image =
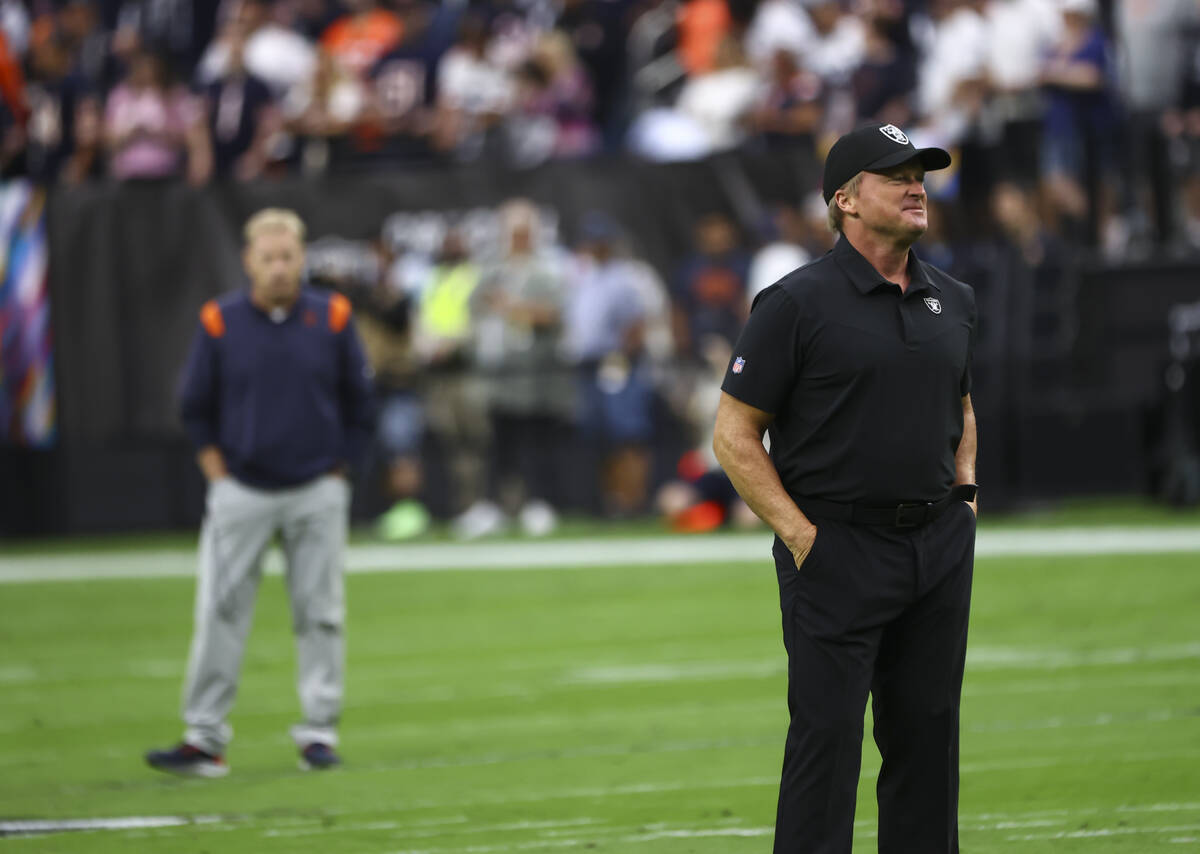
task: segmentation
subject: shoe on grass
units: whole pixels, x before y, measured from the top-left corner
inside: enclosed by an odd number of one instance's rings
[[[332,747],[323,743],[315,742],[303,747],[300,756],[300,770],[325,770],[333,768],[341,764],[341,760]]]
[[[150,750],[145,755],[146,761],[152,768],[177,775],[210,778],[223,777],[229,773],[229,767],[222,756],[204,751],[183,741],[171,748],[160,750]]]

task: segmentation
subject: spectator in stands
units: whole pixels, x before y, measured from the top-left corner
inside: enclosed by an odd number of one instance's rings
[[[701,357],[707,336],[714,336],[733,344],[748,314],[747,285],[750,259],[747,252],[742,248],[736,226],[724,213],[711,213],[699,219],[694,230],[694,253],[681,264],[673,293],[675,323],[674,328],[676,345],[680,354],[693,360]]]
[[[990,0],[985,10],[986,44],[985,69],[988,100],[983,106],[982,123],[989,132],[991,172],[1000,178],[1025,184],[1036,181],[1040,173],[1039,158],[1043,109],[1039,87],[1041,63],[1053,48],[1062,26],[1056,0]]]
[[[498,126],[514,101],[513,85],[507,72],[489,57],[489,23],[483,15],[469,14],[461,20],[458,40],[442,59],[437,71],[436,104],[433,137],[434,148],[462,160],[475,159],[485,150],[488,138]]]
[[[404,39],[381,58],[370,72],[369,122],[355,135],[360,150],[370,150],[370,132],[381,134],[374,157],[384,163],[427,162],[438,149],[436,107],[438,81],[443,60],[454,44],[462,16],[461,10],[450,4],[411,3],[403,8]]]
[[[0,29],[0,176],[7,176],[18,161],[26,145],[26,126],[30,110],[24,78],[19,60],[10,48],[8,35]]]
[[[689,76],[711,70],[716,65],[718,49],[727,36],[732,34],[733,21],[727,0],[684,0],[679,4],[677,13],[678,45],[677,51],[682,65]]]
[[[1060,39],[1042,67],[1042,81],[1046,98],[1042,160],[1044,187],[1061,224],[1092,246],[1102,241],[1108,253],[1117,253],[1124,248],[1123,224],[1116,215],[1118,171],[1116,142],[1119,130],[1108,39],[1096,18],[1095,0],[1062,0],[1063,27]]]
[[[359,79],[350,74],[328,53],[319,50],[312,78],[293,87],[283,102],[282,111],[286,129],[295,136],[296,158],[302,175],[319,175],[327,171],[333,163],[347,159],[348,136],[364,111],[366,100],[365,87]]]
[[[626,67],[625,4],[594,0],[562,0],[555,35],[540,40],[538,52],[542,54],[542,65],[553,65],[552,88],[571,97],[572,125],[581,128],[601,128],[606,140],[613,144],[620,139],[623,103],[627,95],[627,84],[624,73]],[[546,50],[553,50],[553,57],[545,57]]]
[[[808,8],[815,32],[809,51],[804,56],[804,65],[822,77],[828,85],[838,87],[847,86],[853,73],[865,59],[866,37],[865,26],[861,18],[849,12],[840,0],[814,0]]]
[[[185,173],[189,182],[198,185],[207,181],[212,172],[212,151],[202,110],[188,91],[170,78],[166,61],[162,54],[141,48],[132,55],[130,69],[126,79],[110,93],[105,110],[104,135],[110,174],[118,180],[171,178]]]
[[[399,44],[404,33],[404,26],[400,17],[389,9],[385,8],[376,0],[343,0],[350,11],[330,25],[321,36],[320,46],[327,51],[352,74],[364,79],[375,64],[390,50]]]
[[[815,30],[811,19],[801,0],[763,0],[758,4],[745,35],[744,44],[747,55],[754,64],[765,72],[776,64],[778,55],[781,51],[792,55],[798,62],[811,48],[815,39]]]
[[[458,514],[453,528],[458,536],[471,539],[493,533],[503,528],[504,516],[494,503],[486,499],[487,459],[491,439],[487,412],[486,389],[476,371],[475,318],[477,289],[482,274],[478,264],[472,259],[462,233],[451,228],[444,237],[440,254],[421,293],[416,319],[415,344],[425,382],[424,393],[428,430],[448,464],[451,486],[451,512]]]
[[[649,444],[653,436],[653,390],[644,365],[644,331],[645,311],[639,299],[638,269],[621,254],[621,231],[609,215],[590,210],[580,224],[578,267],[565,307],[564,348],[578,372],[579,408],[576,415],[579,439],[580,475],[576,485],[591,510],[622,519],[644,511],[650,468]]]
[[[549,158],[567,158],[585,156],[597,150],[600,138],[592,119],[592,90],[587,74],[576,58],[572,44],[562,32],[551,31],[540,38],[530,59],[518,69],[515,75],[517,85],[512,113],[506,126],[512,162],[522,166],[531,166]]]
[[[493,473],[501,508],[518,519],[524,532],[537,537],[551,532],[557,526],[556,504],[561,504],[560,455],[567,424],[574,411],[573,377],[561,360],[561,336],[566,287],[563,259],[555,256],[553,249],[542,245],[538,210],[529,202],[519,198],[506,203],[499,211],[503,257],[485,273],[478,300],[480,360],[487,381],[495,454]]]
[[[971,0],[932,0],[929,9],[932,24],[919,69],[920,81],[916,92],[919,111],[922,115],[921,132],[939,145],[948,147],[958,145],[971,133],[982,106],[986,84],[987,29],[984,19]]]
[[[1147,238],[1153,237],[1162,244],[1171,238],[1174,195],[1172,191],[1166,140],[1162,125],[1163,114],[1180,103],[1184,78],[1180,72],[1188,63],[1189,30],[1200,23],[1200,5],[1190,0],[1121,0],[1114,5],[1117,56],[1120,61],[1118,80],[1124,108],[1127,145],[1124,166],[1136,181],[1135,196],[1139,249],[1149,250]]]
[[[98,164],[99,126],[100,105],[98,95],[71,70],[72,60],[67,40],[56,34],[41,40],[32,46],[30,56],[31,75],[27,89],[30,114],[27,126],[26,169],[30,179],[47,185],[59,179],[68,183],[76,183],[93,174]]]
[[[915,51],[908,40],[906,27],[897,27],[894,19],[882,16],[873,16],[867,20],[865,31],[865,45],[863,63],[852,73],[851,82],[859,121],[875,120],[905,127],[913,122],[912,96],[917,84]]]
[[[214,155],[214,172],[220,178],[232,177],[241,181],[251,180],[262,175],[272,158],[270,146],[281,125],[281,116],[265,81],[247,71],[244,61],[245,40],[238,25],[233,24],[234,32],[227,34],[228,57],[223,74],[202,89]]]
[[[781,47],[775,51],[770,64],[770,73],[764,87],[760,88],[759,99],[748,115],[748,126],[760,136],[769,148],[798,149],[816,155],[817,141],[825,116],[827,90],[820,76],[802,67],[796,54]]]
[[[756,70],[749,66],[737,40],[730,36],[722,42],[710,70],[696,73],[686,79],[674,108],[658,108],[647,111],[630,128],[629,145],[639,155],[657,160],[678,160],[695,159],[735,147],[745,140],[753,122],[752,114],[762,95],[763,84]]]
[[[304,36],[272,20],[273,4],[270,0],[235,0],[234,12],[221,34],[206,50],[197,70],[197,78],[204,86],[227,75],[232,67],[235,42],[240,45],[241,64],[246,72],[266,84],[276,99],[285,98],[294,88],[310,81],[316,69],[317,59],[315,49]]]
[[[522,0],[480,0],[475,6],[487,17],[490,34],[489,59],[503,69],[512,71],[519,67],[531,54],[539,36],[553,26],[555,9],[545,2]]]

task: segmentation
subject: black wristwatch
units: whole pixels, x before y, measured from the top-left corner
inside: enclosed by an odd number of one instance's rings
[[[978,484],[961,484],[954,487],[956,495],[962,500],[968,502],[976,501],[978,490]]]

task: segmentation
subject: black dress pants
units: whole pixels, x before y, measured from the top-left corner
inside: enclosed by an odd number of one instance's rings
[[[851,851],[856,797],[861,761],[864,711],[868,693],[873,697],[874,737],[883,760],[877,784],[880,854],[958,854],[959,709],[965,658],[975,538],[975,517],[966,502],[955,502],[931,522],[914,530],[857,525],[813,518],[819,530],[812,550],[798,570],[788,549],[777,537],[774,548],[788,666],[789,728],[786,741],[777,815],[774,854],[847,854]]]

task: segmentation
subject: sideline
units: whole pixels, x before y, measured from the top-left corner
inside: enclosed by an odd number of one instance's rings
[[[497,571],[535,569],[577,569],[625,564],[650,565],[678,565],[770,561],[771,535],[759,532],[750,534],[721,534],[627,538],[593,538],[569,540],[418,544],[352,544],[347,550],[347,572]],[[976,554],[979,558],[1200,552],[1200,528],[1104,527],[1051,528],[984,530],[979,533]],[[193,577],[196,559],[192,549],[160,549],[92,554],[81,553],[0,557],[0,584],[115,579]],[[267,555],[266,572],[279,574],[283,560],[276,549]]]

